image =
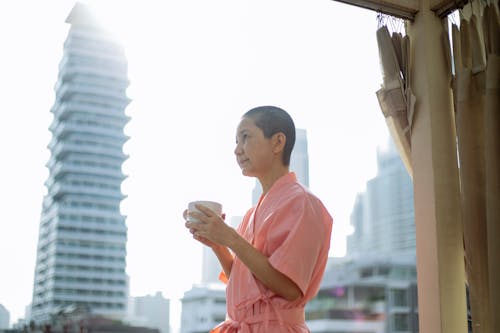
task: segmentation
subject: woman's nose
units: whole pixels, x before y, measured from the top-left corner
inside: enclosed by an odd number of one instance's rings
[[[234,150],[234,154],[237,155],[241,154],[242,152],[242,150],[240,144],[236,144],[236,146]]]

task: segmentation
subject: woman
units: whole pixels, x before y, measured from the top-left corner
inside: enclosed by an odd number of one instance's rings
[[[226,293],[227,301],[227,319],[210,332],[246,333],[251,332],[309,332],[304,319],[304,305],[316,295],[326,266],[331,235],[332,219],[321,201],[297,181],[296,175],[289,171],[290,157],[295,141],[295,127],[292,119],[286,111],[273,106],[261,106],[253,109],[244,114],[237,128],[235,155],[244,176],[257,177],[262,186],[263,192],[257,205],[247,212],[237,230],[226,225],[222,218],[204,206],[197,207],[201,212],[185,212],[201,222],[186,222],[186,226],[197,240],[213,249],[222,266],[221,280],[227,283]]]

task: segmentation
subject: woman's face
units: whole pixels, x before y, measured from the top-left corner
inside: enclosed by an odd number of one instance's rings
[[[265,137],[263,131],[257,126],[252,118],[244,117],[240,122],[237,129],[236,138],[236,147],[234,151],[238,163],[244,175],[249,176],[258,177],[264,175],[271,169],[272,161],[274,156],[272,148],[272,140]]]

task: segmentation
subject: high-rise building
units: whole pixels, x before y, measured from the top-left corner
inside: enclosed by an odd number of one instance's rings
[[[10,324],[10,314],[8,310],[1,304],[0,305],[0,330],[7,329],[9,328]]]
[[[309,187],[309,165],[308,150],[307,133],[305,129],[296,129],[296,139],[293,151],[292,152],[290,160],[290,170],[296,173],[298,181],[307,187]],[[252,205],[256,205],[262,193],[262,189],[261,185],[257,179],[252,194]]]
[[[124,126],[129,120],[124,111],[130,100],[125,94],[128,86],[127,63],[123,48],[99,24],[85,5],[76,3],[66,20],[70,27],[64,46],[63,56],[59,66],[58,80],[55,86],[55,102],[52,108],[53,120],[50,128],[52,138],[48,146],[51,155],[47,165],[49,176],[45,183],[47,190],[43,203],[39,231],[32,306],[32,319],[43,322],[60,309],[69,306],[89,309],[92,313],[114,318],[122,318],[125,314],[128,295],[126,268],[126,250],[127,230],[124,217],[120,212],[120,204],[124,196],[121,191],[121,184],[125,177],[121,167],[127,157],[123,152],[123,144],[129,139],[124,133]]]
[[[354,233],[347,238],[347,256],[362,256],[366,254],[400,252],[416,253],[416,243],[414,217],[413,186],[412,181],[391,139],[387,147],[378,151],[378,173],[374,178],[368,181],[365,192],[358,195],[351,216],[351,223],[354,228]]]

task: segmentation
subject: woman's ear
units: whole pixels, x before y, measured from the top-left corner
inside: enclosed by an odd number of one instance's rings
[[[284,149],[286,142],[286,137],[284,133],[280,132],[273,134],[273,152],[275,153],[279,153],[284,151]]]

